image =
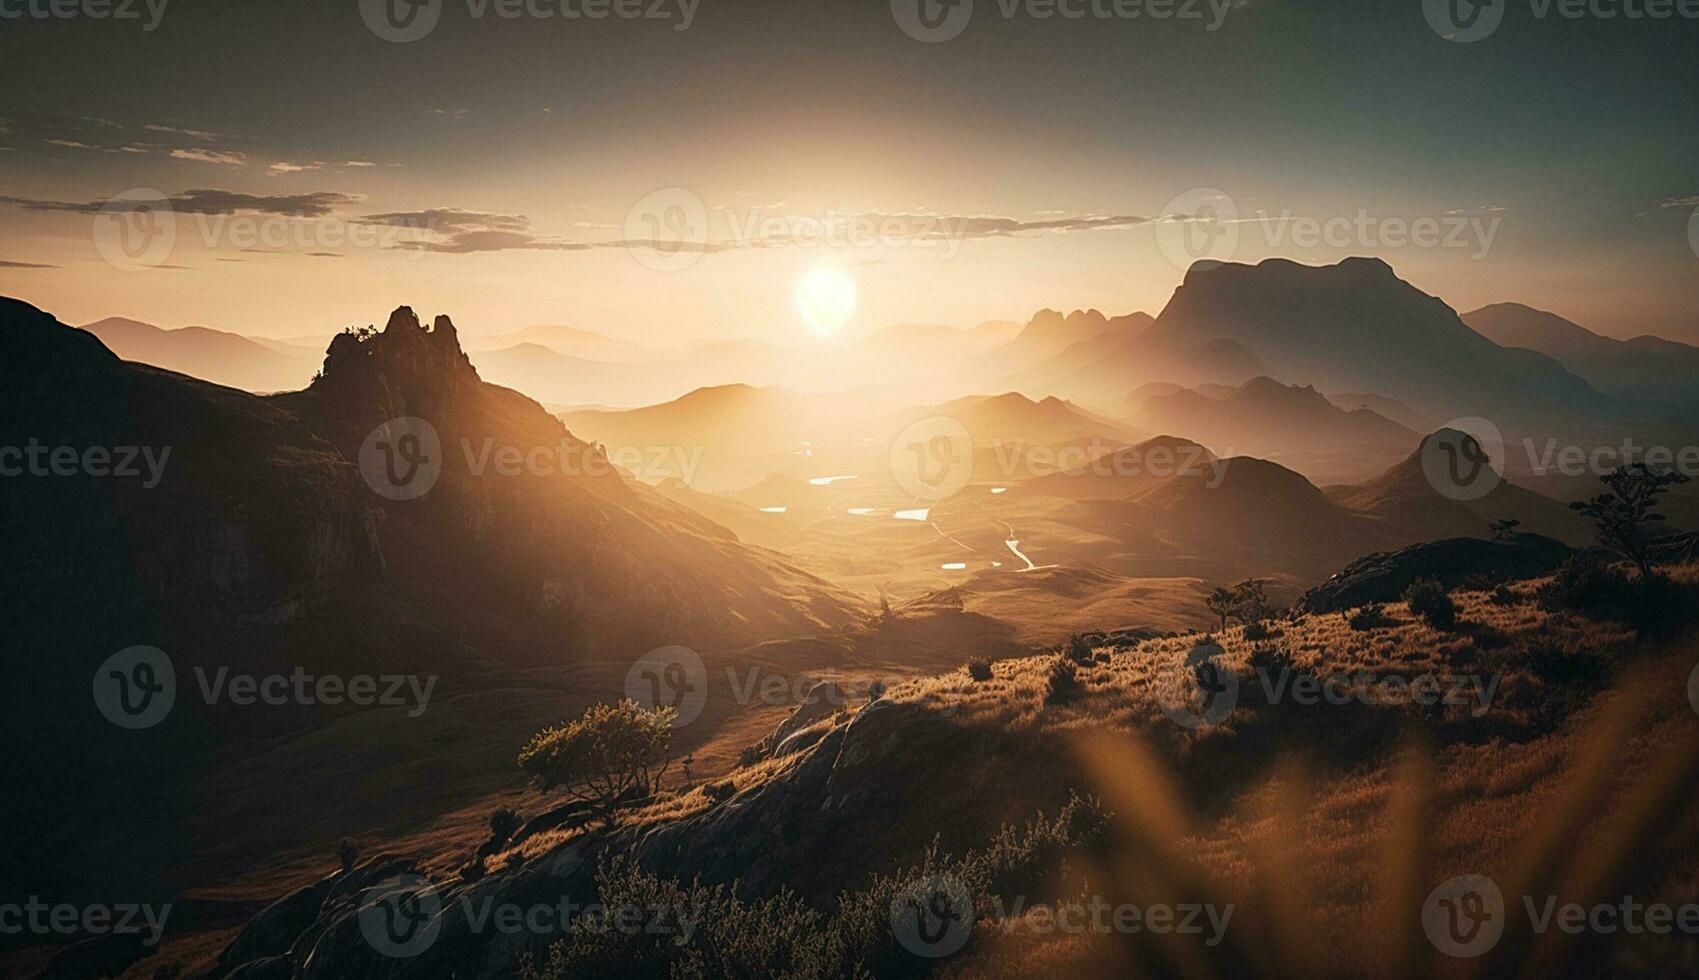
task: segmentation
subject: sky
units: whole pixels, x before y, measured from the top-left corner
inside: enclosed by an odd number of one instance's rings
[[[1461,311],[1498,301],[1523,301],[1617,337],[1651,332],[1699,343],[1699,1],[1590,0],[1590,8],[1505,0],[1462,28],[1443,0],[960,0],[919,21],[914,0],[440,0],[400,14],[361,1],[0,0],[0,294],[23,298],[75,324],[119,314],[168,327],[202,325],[265,337],[312,336],[378,321],[403,302],[478,335],[560,322],[659,347],[727,336],[816,345],[895,324],[1023,320],[1042,307],[1159,312],[1199,249],[1244,262],[1276,255],[1318,263],[1371,254]]]

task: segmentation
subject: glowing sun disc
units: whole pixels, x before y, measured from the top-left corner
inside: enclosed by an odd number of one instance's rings
[[[841,270],[829,265],[820,265],[811,269],[797,285],[794,296],[797,310],[814,333],[828,336],[848,321],[855,311],[857,303],[857,293],[854,281]]]

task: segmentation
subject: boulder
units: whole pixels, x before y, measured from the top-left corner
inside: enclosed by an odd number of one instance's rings
[[[1302,612],[1319,614],[1354,608],[1368,603],[1397,601],[1414,580],[1433,577],[1451,589],[1480,574],[1495,579],[1529,578],[1551,573],[1574,550],[1558,540],[1525,532],[1503,542],[1464,537],[1421,543],[1397,551],[1371,554],[1353,562],[1302,597],[1296,607]]]

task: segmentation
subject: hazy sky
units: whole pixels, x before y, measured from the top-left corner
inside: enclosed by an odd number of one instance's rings
[[[959,37],[923,44],[899,25],[912,0],[620,1],[653,17],[566,18],[599,0],[529,0],[529,7],[492,0],[446,0],[397,30],[432,28],[417,41],[386,41],[354,0],[168,0],[158,17],[138,0],[135,19],[94,19],[85,4],[57,0],[72,17],[35,17],[51,0],[0,0],[0,288],[77,323],[119,314],[167,326],[198,324],[268,336],[312,335],[381,319],[396,304],[450,314],[469,332],[499,332],[538,322],[575,324],[655,345],[728,334],[806,341],[792,292],[808,271],[827,264],[852,280],[860,301],[844,333],[907,321],[965,325],[1048,307],[1159,311],[1187,258],[1172,247],[1203,212],[1238,216],[1235,258],[1320,261],[1371,253],[1459,309],[1518,299],[1619,336],[1651,331],[1699,342],[1699,132],[1699,20],[1631,18],[1648,0],[1591,0],[1609,19],[1508,0],[1498,29],[1471,44],[1439,36],[1420,0],[1240,0],[1224,10],[1199,1],[1195,18],[1153,18],[1191,0],[1060,0],[1081,18],[1040,17],[1056,0],[977,0]],[[169,251],[103,258],[126,220],[99,213],[137,190],[171,201]],[[689,248],[668,255],[641,244],[682,235]],[[848,224],[821,237],[802,218]]]

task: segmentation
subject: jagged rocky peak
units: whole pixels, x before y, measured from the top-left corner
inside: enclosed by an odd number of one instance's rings
[[[382,378],[391,383],[426,379],[439,387],[453,387],[464,381],[477,381],[477,372],[459,345],[457,330],[448,316],[439,314],[427,330],[411,307],[401,305],[391,314],[383,330],[351,329],[335,337],[328,348],[323,373],[314,386],[347,384],[346,379],[364,381]]]

